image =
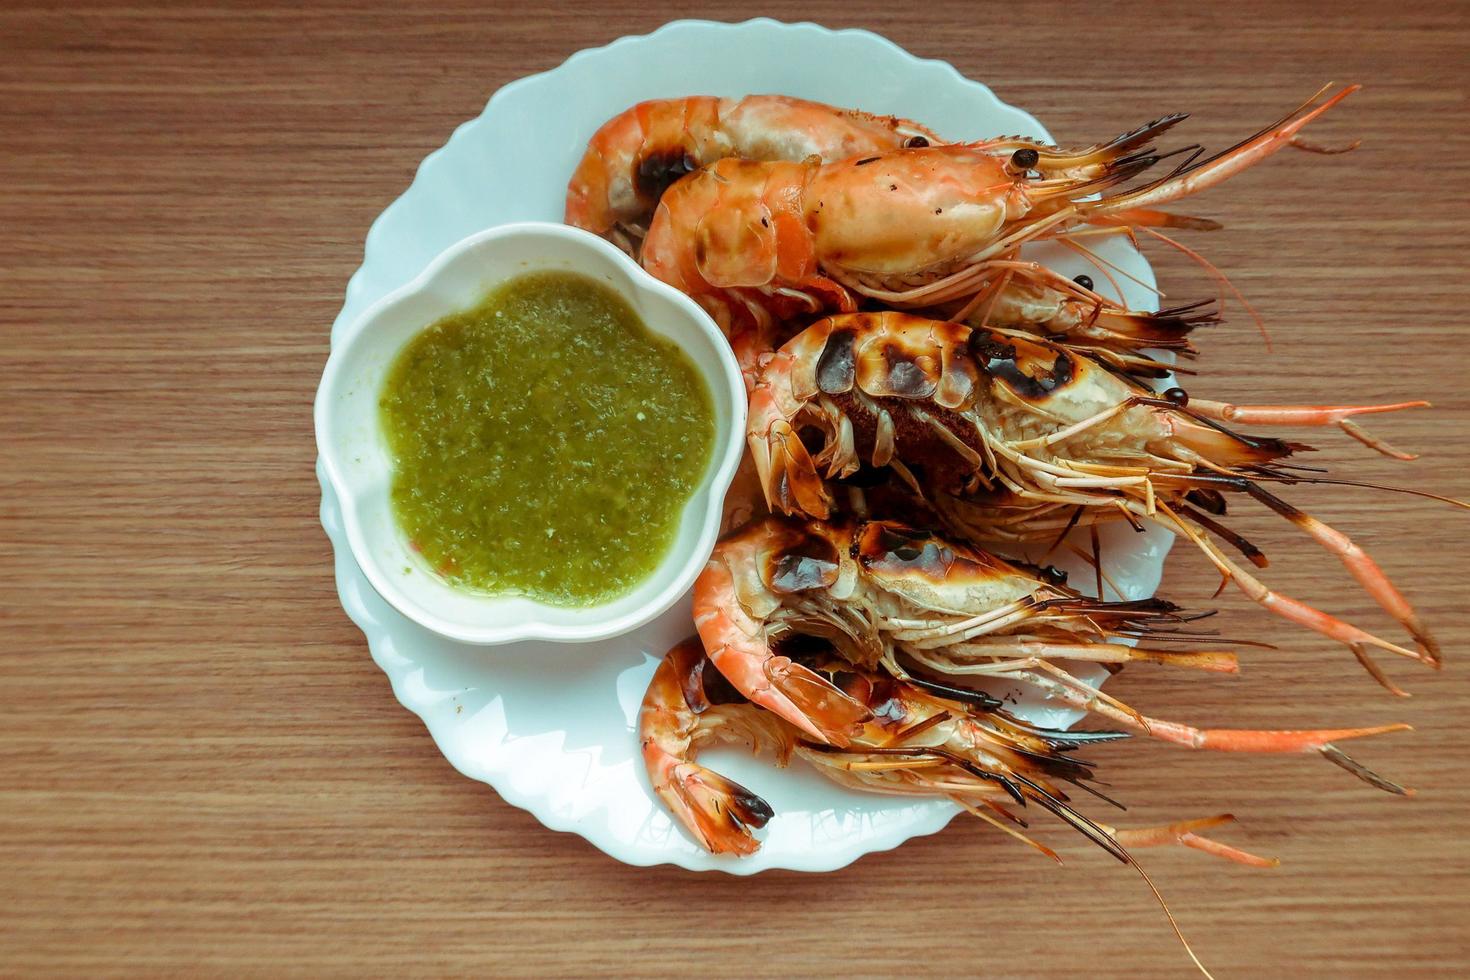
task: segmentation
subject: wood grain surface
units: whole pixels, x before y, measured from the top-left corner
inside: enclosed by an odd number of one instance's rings
[[[1271,350],[1241,317],[1203,337],[1206,373],[1194,388],[1239,401],[1434,399],[1434,409],[1381,420],[1373,428],[1424,457],[1397,464],[1327,432],[1313,439],[1338,473],[1470,497],[1470,397],[1466,389],[1467,9],[1463,2],[1181,5],[822,2],[718,7],[681,3],[629,13],[613,5],[261,4],[68,4],[7,0],[0,24],[0,973],[413,973],[779,975],[1189,976],[1192,968],[1139,879],[1059,829],[1044,836],[1068,857],[1060,868],[970,820],[824,877],[772,872],[752,880],[619,866],[576,836],[554,833],[449,768],[416,718],[399,706],[338,603],[318,508],[310,409],[334,317],[369,223],[408,183],[418,163],[501,84],[670,17],[769,15],[875,29],[919,55],[945,59],[1078,142],[1106,136],[1168,110],[1192,110],[1187,137],[1223,147],[1332,79],[1368,86],[1313,131],[1321,142],[1365,141],[1346,157],[1284,154],[1189,207],[1226,222],[1227,231],[1194,239],[1255,303],[1274,331]],[[1274,642],[1232,680],[1133,669],[1114,683],[1125,699],[1164,715],[1216,726],[1329,726],[1411,721],[1416,731],[1355,746],[1355,755],[1421,791],[1411,801],[1376,792],[1316,758],[1209,755],[1134,743],[1097,752],[1135,824],[1228,811],[1242,819],[1224,838],[1284,860],[1276,871],[1240,869],[1189,851],[1148,852],[1145,862],[1204,961],[1220,976],[1450,975],[1470,969],[1470,806],[1463,741],[1470,698],[1470,628],[1465,624],[1470,515],[1414,498],[1343,488],[1296,488],[1289,497],[1355,535],[1416,601],[1448,652],[1444,672],[1388,664],[1413,699],[1387,697],[1340,648],[1274,622],[1231,594],[1218,600],[1231,634]],[[1336,563],[1278,521],[1241,507],[1240,527],[1272,552],[1275,585],[1367,623],[1386,624]],[[1165,577],[1169,595],[1207,603],[1216,581],[1181,549]],[[1181,298],[1207,294],[1211,284],[1189,265],[1154,248],[1160,278]]]

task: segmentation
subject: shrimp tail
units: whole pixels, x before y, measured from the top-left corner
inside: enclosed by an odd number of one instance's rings
[[[655,670],[641,706],[639,720],[642,753],[651,787],[681,825],[712,853],[750,855],[761,845],[752,832],[765,826],[775,813],[768,803],[748,789],[695,761],[700,747],[715,742],[743,742],[756,751],[765,744],[775,749],[778,763],[784,765],[793,748],[789,737],[772,716],[765,713],[733,713],[722,703],[714,704],[704,686],[706,659],[699,641],[692,637],[673,646]]]
[[[666,773],[662,783],[655,787],[660,797],[682,824],[698,837],[701,844],[713,853],[747,855],[755,852],[761,845],[750,831],[764,827],[774,815],[774,811],[766,801],[742,785],[695,762],[676,760],[656,746],[645,747],[645,759],[651,771],[657,766]]]

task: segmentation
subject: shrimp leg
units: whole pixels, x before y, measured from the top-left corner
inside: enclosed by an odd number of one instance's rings
[[[1011,677],[1042,689],[1049,695],[1078,709],[1098,715],[1130,731],[1189,748],[1213,751],[1272,754],[1317,753],[1379,789],[1399,795],[1412,796],[1414,791],[1381,776],[1347,756],[1335,742],[1413,729],[1405,724],[1343,729],[1294,730],[1205,729],[1142,715],[1117,703],[1099,692],[1085,693],[1077,687],[1037,672],[1027,670],[1011,673]]]
[[[1244,865],[1263,868],[1280,866],[1279,859],[1261,857],[1203,836],[1197,832],[1230,823],[1235,820],[1234,815],[1224,814],[1217,816],[1183,821],[1161,826],[1131,829],[1117,829],[1103,824],[1099,825],[1124,847],[1135,849],[1160,846],[1178,845],[1191,848]]]

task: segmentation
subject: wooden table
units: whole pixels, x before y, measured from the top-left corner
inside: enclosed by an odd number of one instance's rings
[[[698,5],[627,15],[584,2],[503,15],[483,2],[431,11],[414,4],[76,6],[13,0],[0,9],[0,793],[0,972],[767,974],[1189,975],[1191,967],[1138,878],[1059,830],[1045,836],[1069,858],[1061,869],[969,820],[829,876],[771,873],[752,880],[618,866],[575,836],[553,833],[448,767],[416,719],[398,706],[338,603],[318,507],[310,408],[333,319],[371,219],[406,186],[418,162],[503,83]],[[1365,140],[1345,158],[1286,154],[1191,206],[1229,226],[1201,243],[1271,323],[1274,350],[1240,316],[1204,337],[1207,374],[1195,387],[1238,400],[1319,402],[1433,397],[1435,409],[1377,422],[1376,430],[1425,458],[1396,464],[1330,432],[1313,439],[1342,475],[1470,496],[1465,334],[1467,8],[1457,3],[1330,5],[1243,2],[1158,12],[1115,4],[847,3],[766,5],[787,18],[873,27],[921,56],[945,58],[1066,136],[1089,141],[1179,107],[1196,112],[1186,135],[1222,147],[1333,78],[1369,86],[1314,130],[1319,141]],[[1422,791],[1411,801],[1380,794],[1315,758],[1200,755],[1137,743],[1099,753],[1135,824],[1232,810],[1242,821],[1225,839],[1284,859],[1279,871],[1249,871],[1185,851],[1148,852],[1145,861],[1201,956],[1220,976],[1437,974],[1470,967],[1464,719],[1470,704],[1465,592],[1470,516],[1418,499],[1343,488],[1296,488],[1289,496],[1354,534],[1414,598],[1449,653],[1445,672],[1388,664],[1413,700],[1391,699],[1334,645],[1273,622],[1231,594],[1218,600],[1232,634],[1281,644],[1248,657],[1243,677],[1214,681],[1140,668],[1117,680],[1116,691],[1159,714],[1220,726],[1317,726],[1412,721],[1416,732],[1355,745],[1354,754]],[[1278,557],[1270,581],[1352,618],[1384,623],[1336,564],[1280,522],[1241,506],[1240,526]],[[1215,581],[1181,550],[1165,582],[1170,595],[1207,603]],[[1210,287],[1185,261],[1152,249],[1162,279],[1190,297]]]

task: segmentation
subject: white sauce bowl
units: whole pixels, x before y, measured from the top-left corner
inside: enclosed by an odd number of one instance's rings
[[[327,363],[315,404],[315,431],[325,471],[342,504],[347,538],[355,559],[379,595],[406,616],[438,634],[463,642],[488,645],[530,639],[579,642],[603,639],[635,629],[662,613],[686,592],[713,549],[725,495],[743,452],[747,400],[734,356],[713,320],[688,297],[647,274],[613,245],[588,233],[561,224],[530,222],[496,227],[465,238],[438,255],[418,277],[370,307],[338,337]],[[578,272],[610,287],[630,304],[650,330],[679,344],[711,391],[716,431],[711,456],[694,494],[685,504],[673,542],[654,572],[623,596],[591,607],[557,607],[518,596],[489,596],[456,589],[434,573],[408,543],[393,514],[390,496],[393,462],[380,421],[379,400],[384,381],[398,353],[419,332],[446,315],[475,306],[502,282],[526,273],[547,270]]]

